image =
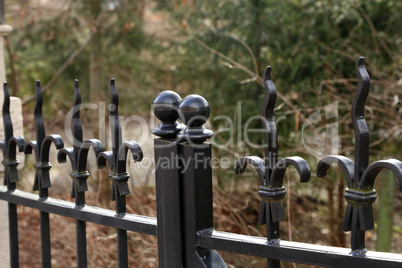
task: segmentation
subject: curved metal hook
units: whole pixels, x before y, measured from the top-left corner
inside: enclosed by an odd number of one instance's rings
[[[40,149],[40,154],[39,152],[40,157],[38,160],[41,162],[49,162],[49,153],[52,142],[54,144],[57,150],[59,150],[63,148],[64,147],[64,143],[60,135],[54,134],[53,135],[49,135],[43,138],[42,145]]]
[[[37,162],[39,158],[39,152],[38,148],[37,143],[36,141],[29,141],[31,142],[27,142],[24,147],[24,154],[32,154],[34,151],[35,159]],[[39,177],[38,172],[39,171],[35,170],[35,176],[33,190],[35,191],[39,189]],[[35,169],[36,167],[36,163],[34,165]]]
[[[357,205],[360,227],[359,225],[361,231],[369,230],[374,228],[374,220],[372,204],[375,202],[377,196],[376,192],[373,188],[374,186],[374,182],[377,176],[382,169],[388,169],[392,171],[395,175],[399,183],[399,189],[402,190],[402,162],[393,158],[388,160],[383,160],[372,163],[364,172],[361,178],[358,190],[346,190],[345,197],[350,200]],[[347,216],[349,216],[345,218],[344,225],[347,230],[351,228],[352,215],[351,215],[349,202],[348,200]]]
[[[74,149],[71,147],[67,148],[63,148],[58,151],[57,158],[58,163],[66,163],[67,161],[67,157],[68,157],[71,163],[72,169],[75,169],[75,162],[76,164],[75,158]]]
[[[347,183],[348,188],[354,188],[355,184],[354,183],[354,164],[349,158],[342,156],[334,155],[330,155],[321,159],[317,165],[317,175],[318,177],[322,177],[326,176],[329,168],[332,164],[335,164],[339,166],[343,172]]]
[[[366,69],[364,65],[364,57],[360,57],[356,63],[356,71],[358,78],[358,86],[353,103],[352,108],[352,121],[355,133],[355,174],[356,178],[355,185],[356,187],[364,171],[367,167],[369,163],[369,133],[368,129],[367,124],[364,117],[364,111],[367,98],[369,93],[370,83],[370,78]]]
[[[277,162],[273,169],[270,179],[270,186],[273,188],[278,188],[283,186],[283,180],[286,170],[289,166],[290,165],[294,166],[298,173],[300,177],[300,181],[303,183],[307,182],[310,180],[311,174],[310,168],[308,164],[305,160],[300,157],[296,156],[292,156],[294,157],[289,157],[283,158]]]
[[[265,172],[265,162],[259,157],[253,156],[249,156],[251,157],[244,157],[239,160],[236,164],[236,168],[235,171],[237,175],[242,174],[244,173],[248,164],[251,164],[256,170],[259,176],[261,185],[266,185]]]
[[[97,158],[99,154],[104,151],[104,147],[100,140],[94,139],[90,139],[83,142],[79,150],[77,161],[77,171],[80,172],[85,172],[86,170],[87,158],[89,150],[92,147],[94,150]]]
[[[107,162],[111,168],[113,171],[115,162],[114,160],[114,156],[112,151],[104,151],[100,153],[99,154],[97,157],[97,164],[99,169],[105,168],[107,166]]]
[[[33,151],[35,155],[35,159],[39,159],[39,152],[38,148],[37,143],[36,141],[30,141],[25,144],[24,150],[24,154],[32,154]]]
[[[143,152],[140,146],[137,142],[133,141],[129,141],[122,144],[119,149],[119,152],[117,160],[117,165],[116,167],[117,173],[122,173],[126,172],[126,165],[127,155],[128,151],[131,151],[134,162],[140,162],[143,158]]]
[[[111,151],[104,151],[99,154],[97,158],[97,162],[98,168],[102,169],[106,167],[107,163],[109,163],[110,168],[111,172],[109,173],[109,177],[112,181],[111,200],[114,201],[116,200],[116,186],[120,196],[124,195],[129,194],[129,189],[127,183],[127,181],[129,177],[128,173],[124,172],[125,173],[116,173],[115,163],[115,154]]]
[[[5,174],[4,179],[5,185],[7,181],[12,183],[16,183],[18,180],[18,175],[17,166],[19,162],[20,161],[16,160],[17,149],[16,151],[17,148],[19,152],[23,152],[25,145],[25,141],[22,136],[19,136],[15,137],[11,137],[9,140],[7,145],[3,145],[8,147],[6,151],[7,157],[4,157],[3,162],[6,171]]]
[[[9,157],[16,157],[16,147],[18,150],[18,152],[22,152],[24,151],[25,143],[26,145],[24,138],[21,136],[17,136],[15,137],[11,137],[9,140],[8,145]],[[13,154],[9,152],[14,152],[14,154]]]
[[[402,191],[402,162],[396,159],[387,159],[389,160],[385,160],[377,161],[371,164],[365,171],[362,176],[359,186],[360,189],[365,190],[372,190],[374,186],[375,179],[382,169],[388,169],[393,172],[395,176],[399,183],[399,190]]]

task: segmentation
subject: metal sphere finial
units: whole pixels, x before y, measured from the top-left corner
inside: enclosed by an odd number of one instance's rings
[[[180,104],[180,119],[187,127],[183,132],[178,135],[178,137],[189,142],[197,143],[202,143],[213,135],[212,131],[204,128],[203,125],[208,120],[210,112],[209,105],[207,101],[201,96],[193,94],[184,98]]]
[[[155,115],[161,122],[157,128],[152,129],[152,133],[162,138],[166,138],[170,139],[175,138],[179,132],[183,130],[184,126],[180,124],[176,121],[179,117],[179,105],[182,100],[180,96],[176,93],[172,91],[168,90],[160,93],[155,99],[153,103],[153,111]]]

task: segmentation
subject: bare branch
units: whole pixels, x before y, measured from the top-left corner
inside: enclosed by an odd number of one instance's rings
[[[89,45],[96,34],[99,27],[100,26],[106,12],[105,8],[99,15],[95,23],[96,24],[91,25],[91,34],[85,43],[81,45],[79,49],[72,53],[66,61],[56,72],[47,84],[42,87],[42,92],[44,92],[48,90],[57,80],[61,75],[67,68],[69,66],[74,62],[75,58],[79,56],[88,46]],[[36,95],[34,95],[24,100],[22,104],[24,106],[36,99]]]

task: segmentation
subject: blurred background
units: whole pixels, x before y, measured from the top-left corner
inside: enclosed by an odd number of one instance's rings
[[[282,223],[282,239],[337,246],[349,247],[349,235],[341,230],[345,206],[343,194],[346,185],[341,171],[333,167],[328,177],[320,180],[315,174],[315,167],[320,157],[335,153],[354,158],[354,135],[350,111],[357,85],[355,62],[359,56],[364,56],[371,79],[371,86],[365,112],[370,132],[370,162],[391,157],[401,160],[402,130],[402,2],[398,0],[361,1],[357,0],[234,0],[230,1],[162,0],[5,0],[5,21],[14,29],[5,39],[7,81],[12,94],[22,99],[26,140],[36,139],[33,118],[35,80],[41,80],[45,98],[44,115],[48,134],[57,133],[65,137],[65,119],[74,102],[73,87],[74,79],[79,79],[83,102],[98,104],[99,109],[86,109],[81,116],[84,126],[84,138],[98,138],[108,145],[107,106],[109,102],[109,78],[115,78],[120,97],[119,113],[127,117],[136,115],[144,119],[150,128],[142,128],[134,121],[126,124],[125,138],[135,140],[144,134],[148,137],[142,146],[145,154],[152,158],[153,150],[149,129],[154,125],[151,104],[156,95],[163,90],[174,90],[183,97],[190,94],[200,94],[208,100],[211,108],[210,126],[215,132],[213,153],[215,157],[230,159],[229,167],[214,169],[214,208],[216,229],[253,235],[265,236],[265,228],[257,224],[260,201],[258,194],[259,180],[252,168],[243,176],[234,175],[234,165],[238,157],[249,155],[263,156],[264,151],[245,142],[244,125],[252,116],[260,115],[264,98],[261,76],[267,65],[272,66],[272,76],[278,93],[276,112],[279,141],[279,157],[298,155],[306,158],[313,174],[311,182],[301,185],[291,169],[285,180],[287,221]],[[368,250],[402,252],[402,194],[396,192],[396,183],[391,173],[383,172],[376,186],[379,196],[375,205],[376,229],[366,233]],[[130,212],[156,216],[153,165],[147,167],[130,165],[131,179]],[[55,267],[73,267],[75,263],[75,223],[52,214],[54,238],[52,248]],[[88,262],[95,267],[115,266],[115,231],[108,228],[89,225]],[[39,253],[39,235],[24,226],[39,229],[39,213],[21,207],[21,224],[27,233],[21,235],[21,263],[27,267],[34,267]],[[157,267],[156,239],[132,234],[129,239],[133,267]],[[97,170],[94,163],[89,165],[92,175],[88,203],[113,208],[109,200],[110,183],[105,172]],[[67,199],[71,186],[68,166],[54,163],[51,196]],[[236,267],[264,267],[266,260],[223,253],[224,260]],[[27,157],[20,188],[31,189],[33,181],[33,158]],[[253,144],[264,145],[263,132],[247,133],[247,137]],[[250,120],[248,128],[261,129],[261,120]],[[226,116],[233,121],[223,120],[217,116]]]

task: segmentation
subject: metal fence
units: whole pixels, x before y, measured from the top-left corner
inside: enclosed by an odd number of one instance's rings
[[[402,255],[367,251],[365,247],[365,231],[375,228],[372,205],[376,198],[376,191],[372,188],[377,175],[384,167],[394,173],[402,190],[402,162],[395,159],[378,161],[369,165],[369,135],[364,116],[364,107],[368,95],[370,83],[363,58],[359,58],[356,64],[358,87],[352,107],[352,121],[355,132],[355,162],[343,156],[329,155],[320,160],[317,167],[318,178],[325,176],[330,166],[336,163],[343,171],[348,186],[344,195],[348,203],[342,230],[351,232],[351,249],[280,240],[279,222],[286,218],[282,201],[287,192],[282,183],[287,166],[295,166],[302,183],[310,180],[310,168],[306,161],[296,156],[278,159],[278,140],[274,117],[276,90],[271,78],[271,67],[264,71],[264,83],[266,94],[262,112],[265,135],[265,159],[252,156],[241,158],[236,166],[236,173],[242,174],[250,163],[257,171],[261,184],[258,194],[262,198],[259,223],[267,225],[267,238],[216,231],[213,226],[213,210],[211,152],[211,144],[204,142],[214,134],[203,127],[209,116],[209,106],[207,101],[199,95],[190,95],[183,99],[173,91],[164,91],[157,96],[153,104],[154,115],[162,122],[151,132],[158,137],[154,142],[155,158],[156,192],[157,218],[126,213],[126,195],[130,193],[128,185],[129,176],[126,169],[127,155],[132,154],[134,161],[141,161],[143,156],[141,148],[136,141],[123,142],[118,112],[119,99],[113,79],[110,84],[111,98],[109,117],[112,136],[112,151],[105,151],[101,141],[94,139],[83,141],[80,113],[81,100],[78,81],[74,85],[75,98],[72,125],[73,148],[65,148],[60,135],[46,135],[42,113],[42,95],[40,83],[36,83],[37,98],[34,114],[36,129],[36,141],[26,142],[23,137],[15,137],[9,111],[10,98],[6,83],[4,89],[3,115],[5,138],[0,144],[4,158],[4,186],[0,186],[0,199],[8,201],[11,267],[19,267],[17,205],[30,207],[40,211],[42,267],[51,267],[51,253],[49,213],[60,215],[76,219],[77,267],[87,267],[86,221],[117,228],[118,267],[128,267],[127,231],[157,236],[158,242],[159,267],[227,267],[217,250],[267,258],[267,267],[280,267],[280,261],[285,261],[322,266],[355,267],[402,267]],[[86,168],[88,152],[92,147],[95,151],[98,168],[110,167],[109,177],[112,182],[111,198],[116,202],[116,211],[85,205],[85,193],[88,189],[87,180],[90,175]],[[48,190],[51,186],[49,152],[52,142],[58,151],[57,161],[64,164],[69,158],[71,165],[72,193],[75,203],[48,197]],[[34,189],[38,194],[21,191],[15,188],[18,178],[16,153],[35,154],[35,176]],[[176,122],[179,117],[184,124]]]

